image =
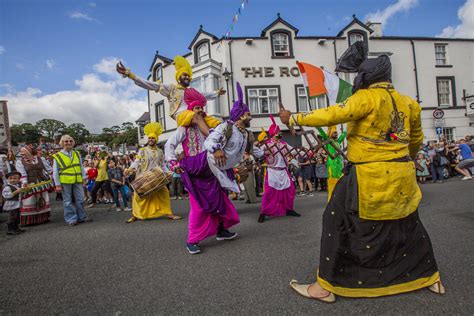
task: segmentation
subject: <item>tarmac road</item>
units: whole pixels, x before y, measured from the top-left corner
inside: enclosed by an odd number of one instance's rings
[[[462,181],[454,179],[442,184],[426,184],[422,186],[424,196],[420,211],[421,218],[431,237],[438,263],[448,293],[444,296],[435,295],[427,290],[376,299],[354,299],[339,297],[335,304],[326,304],[300,297],[289,288],[289,281],[293,278],[303,281],[314,281],[313,273],[318,264],[321,227],[321,216],[327,197],[321,193],[313,197],[298,197],[294,208],[302,214],[301,218],[286,217],[269,220],[262,224],[257,223],[259,204],[237,203],[242,222],[233,229],[241,235],[237,240],[219,242],[211,238],[202,243],[203,254],[189,255],[185,249],[188,201],[172,201],[176,214],[186,217],[180,221],[161,219],[124,224],[130,213],[110,211],[103,206],[88,211],[94,222],[73,227],[66,226],[63,221],[61,205],[55,202],[51,223],[29,228],[27,233],[13,237],[4,235],[5,222],[0,225],[0,314],[91,314],[112,315],[129,314],[270,315],[324,314],[405,315],[431,314],[470,315],[474,314],[474,181]]]

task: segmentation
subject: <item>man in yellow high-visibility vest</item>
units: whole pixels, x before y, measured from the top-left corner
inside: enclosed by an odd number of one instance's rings
[[[54,160],[53,167],[53,178],[57,192],[63,192],[64,219],[69,226],[75,226],[79,223],[84,223],[91,222],[93,219],[88,218],[84,209],[84,187],[86,184],[85,170],[82,166],[82,160],[79,153],[73,149],[75,143],[73,138],[68,135],[63,135],[60,140],[60,144],[62,147],[61,151],[53,155]],[[75,199],[75,209],[72,202],[73,194]]]

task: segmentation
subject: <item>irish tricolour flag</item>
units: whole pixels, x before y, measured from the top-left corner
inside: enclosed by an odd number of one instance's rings
[[[337,76],[325,70],[310,64],[299,62],[297,62],[298,67],[303,78],[309,98],[316,97],[325,94],[329,97],[330,106],[345,100],[352,95],[352,85],[341,79]]]

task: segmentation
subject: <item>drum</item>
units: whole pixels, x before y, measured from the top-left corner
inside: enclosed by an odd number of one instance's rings
[[[144,198],[147,195],[161,189],[168,184],[171,180],[171,174],[167,175],[159,166],[151,170],[147,171],[143,173],[133,181],[131,183],[133,190],[137,193],[140,198]]]
[[[249,169],[246,163],[244,162],[242,163],[241,163],[235,168],[238,176],[239,183],[243,183],[244,182],[248,179],[249,173]]]

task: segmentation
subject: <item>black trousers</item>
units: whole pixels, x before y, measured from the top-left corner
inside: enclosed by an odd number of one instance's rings
[[[109,180],[106,180],[102,181],[96,181],[93,186],[91,193],[92,199],[92,203],[94,203],[94,205],[97,201],[97,193],[101,187],[103,190],[111,194],[112,195],[113,194],[111,188],[110,182]]]
[[[9,212],[9,217],[7,221],[7,227],[8,231],[14,231],[18,229],[19,228],[20,220],[20,210],[19,208],[17,209],[7,211]]]

